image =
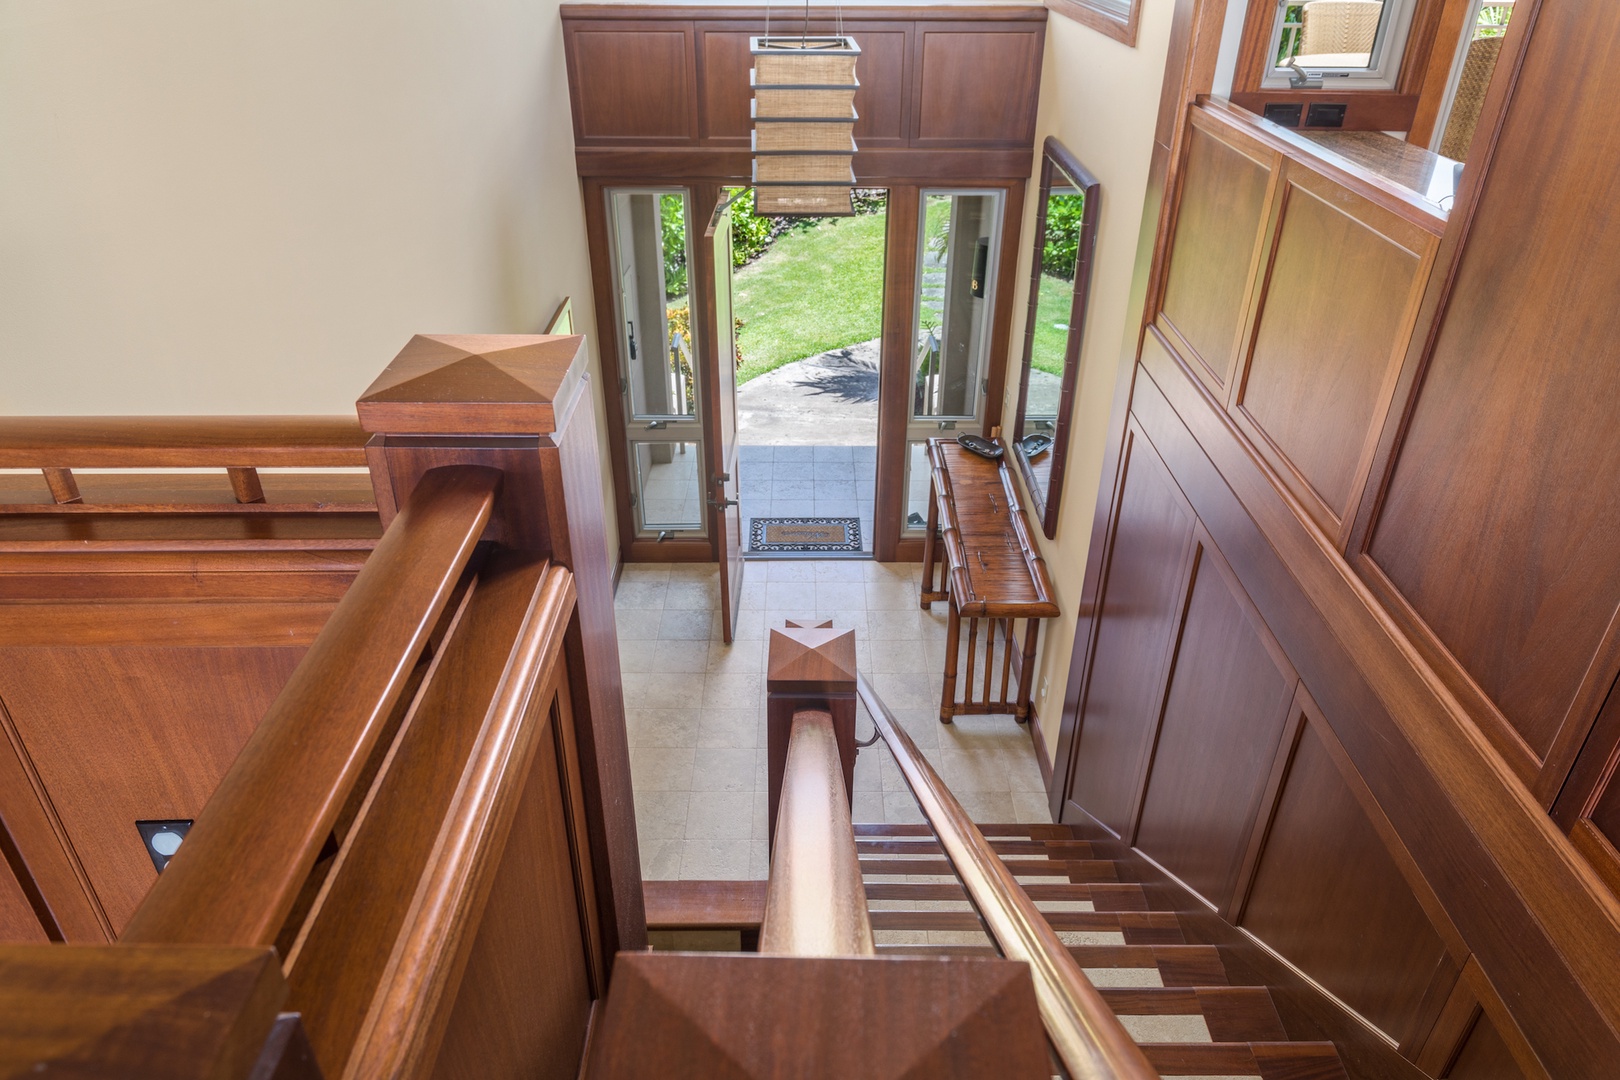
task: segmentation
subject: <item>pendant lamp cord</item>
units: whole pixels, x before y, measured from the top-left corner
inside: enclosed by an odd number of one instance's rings
[[[808,26],[810,18],[810,0],[806,0],[803,26],[801,32],[801,49],[807,48]]]

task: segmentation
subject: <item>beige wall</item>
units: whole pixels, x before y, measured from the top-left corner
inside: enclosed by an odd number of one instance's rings
[[[1047,541],[1034,521],[1037,539],[1052,576],[1063,615],[1045,625],[1038,667],[1035,704],[1048,748],[1055,747],[1089,543],[1120,356],[1169,35],[1174,0],[1144,0],[1138,40],[1134,50],[1055,13],[1048,24],[1037,132],[1037,144],[1054,135],[1101,181],[1101,211],[1094,269],[1056,538]],[[1039,175],[1037,160],[1024,219],[1012,334],[1012,369],[1003,416],[1010,437],[1016,411]]]
[[[563,297],[571,294],[578,325],[594,335],[590,282],[556,0],[290,0],[208,3],[173,0],[0,0],[0,413],[343,413],[414,332],[537,332]]]

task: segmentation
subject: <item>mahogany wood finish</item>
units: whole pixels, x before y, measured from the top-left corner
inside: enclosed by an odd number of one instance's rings
[[[934,438],[927,445],[932,487],[925,538],[921,606],[926,609],[937,600],[946,600],[950,609],[940,719],[948,724],[952,715],[974,713],[1011,713],[1020,723],[1029,720],[1039,620],[1059,615],[1046,566],[1032,540],[1017,491],[1003,457],[992,462],[970,452],[954,440]],[[965,675],[959,699],[956,686],[962,616],[969,617]],[[1015,623],[1025,621],[1015,676]],[[985,627],[982,661],[977,645],[980,623]],[[935,589],[935,560],[942,564],[939,590]],[[982,665],[982,688],[975,678],[975,664]],[[997,630],[1001,633],[1001,654],[996,650]],[[1016,696],[1008,695],[1015,678]]]
[[[1270,254],[1256,301],[1251,342],[1232,400],[1240,423],[1326,533],[1338,536],[1369,466],[1376,438],[1376,420],[1386,413],[1437,240],[1432,234],[1344,188],[1292,159],[1284,165],[1273,202]]]
[[[766,898],[766,882],[757,880],[737,881],[649,881],[643,884],[648,930],[733,929],[756,932],[763,920]]]
[[[238,417],[151,416],[143,417],[0,417],[0,468],[38,468],[43,460],[57,467],[102,469],[242,466],[311,468],[364,466],[365,433],[351,417],[260,416]]]
[[[125,932],[127,941],[272,945],[376,741],[489,519],[499,474],[489,469],[463,466],[430,473],[400,515],[402,527],[388,531],[315,643],[225,776],[210,805]],[[251,907],[229,900],[244,887],[261,900]],[[278,806],[274,822],[259,808]],[[325,718],[318,727],[307,722],[313,714]]]
[[[645,931],[609,561],[601,501],[600,458],[582,336],[493,335],[445,339],[421,353],[417,338],[379,380],[386,412],[403,418],[406,433],[379,431],[367,446],[384,521],[431,467],[465,464],[502,469],[502,484],[485,539],[544,556],[573,572],[579,611],[566,643],[586,815],[606,956],[645,945]],[[499,421],[510,435],[473,435],[491,398],[502,403]],[[363,422],[368,415],[369,392],[360,404]],[[419,362],[435,355],[439,366]]]
[[[1425,299],[1434,310],[1432,337],[1414,337],[1404,373],[1412,404],[1386,426],[1377,474],[1369,481],[1351,550],[1355,566],[1540,801],[1551,805],[1620,669],[1620,570],[1598,538],[1616,526],[1613,500],[1593,497],[1610,483],[1620,444],[1605,417],[1620,392],[1608,366],[1599,362],[1613,323],[1612,284],[1620,278],[1620,260],[1586,258],[1544,226],[1546,220],[1567,222],[1604,253],[1612,224],[1594,209],[1600,196],[1579,173],[1607,166],[1608,154],[1590,141],[1603,122],[1596,109],[1572,109],[1538,120],[1534,103],[1551,99],[1556,77],[1542,43],[1557,41],[1571,70],[1592,71],[1595,93],[1615,77],[1595,66],[1598,44],[1614,32],[1606,17],[1577,12],[1564,2],[1517,8],[1512,28],[1481,123],[1457,210],[1460,242],[1450,255],[1452,271]],[[1538,184],[1534,208],[1508,198],[1507,184]],[[1520,62],[1511,101],[1503,113],[1505,80]],[[1511,302],[1497,302],[1500,280],[1514,281]]]
[[[580,176],[662,176],[745,181],[749,175],[748,37],[765,31],[765,8],[566,4],[561,7]],[[842,12],[842,27],[863,45],[858,71],[856,143],[879,153],[857,153],[854,168],[861,182],[879,187],[887,180],[941,176],[935,152],[952,152],[968,177],[1015,179],[1027,175],[1027,151],[1033,143],[1046,11],[1040,6],[858,7]],[[784,10],[773,13],[777,30],[798,32],[805,24]],[[818,11],[809,24],[810,33],[831,34],[839,24]],[[999,92],[984,93],[983,74],[995,71]],[[640,161],[613,154],[633,148],[648,151]]]
[[[157,1077],[191,1080],[246,1077],[254,1070],[287,993],[274,952],[268,949],[220,947],[103,947],[0,946],[0,1072],[8,1076]]]
[[[830,625],[804,628],[790,622],[785,628],[770,630],[767,660],[767,717],[768,835],[773,846],[776,839],[779,807],[796,715],[803,710],[826,711],[838,744],[847,812],[852,807],[854,771],[857,751],[855,744],[855,697],[856,655],[854,631],[832,629]]]
[[[777,797],[769,882],[758,950],[764,954],[804,957],[874,956],[875,950],[850,814],[851,791],[845,784],[842,740],[828,712],[802,709],[794,713],[781,787]]]
[[[1141,792],[1142,804],[1134,831],[1136,845],[1218,909],[1227,910],[1238,887],[1240,868],[1286,721],[1295,678],[1291,666],[1202,529],[1195,531],[1196,554],[1150,770]]]
[[[158,876],[134,824],[138,820],[196,819],[303,656],[303,647],[213,647],[204,637],[179,646],[81,645],[35,639],[25,647],[0,649],[0,726],[8,727],[20,765],[45,796],[41,807],[66,838],[66,854],[83,872],[89,900],[113,937],[121,932]],[[235,628],[222,619],[211,630],[226,639]],[[168,619],[187,618],[183,605],[170,605]],[[106,606],[93,609],[105,620]]]
[[[682,1080],[723,1076],[858,1076],[889,1080],[918,1074],[950,1079],[1049,1077],[1051,1068],[1027,974],[1023,966],[992,958],[900,959],[771,957],[649,953],[621,957],[614,985],[592,1037],[584,1077],[663,1075]],[[852,1032],[882,1033],[876,1038],[849,1038]]]
[[[1235,660],[1206,675],[1184,665],[1199,655],[1186,607],[1214,554],[1230,572],[1233,594],[1302,685],[1282,732],[1250,712],[1244,752],[1273,751],[1251,833],[1219,877],[1182,859],[1172,870],[1238,885],[1219,917],[1191,898],[1199,934],[1286,986],[1284,1017],[1309,1018],[1369,1075],[1412,1076],[1509,1067],[1514,1075],[1603,1076],[1620,1053],[1620,996],[1599,958],[1620,953],[1620,905],[1599,819],[1617,738],[1605,712],[1620,660],[1611,647],[1617,598],[1593,538],[1604,534],[1612,425],[1602,420],[1614,379],[1597,361],[1612,334],[1613,261],[1592,177],[1612,166],[1598,105],[1569,107],[1558,91],[1572,69],[1613,81],[1597,57],[1620,30],[1620,12],[1549,0],[1517,10],[1456,205],[1447,218],[1353,160],[1315,154],[1293,137],[1194,97],[1208,88],[1215,5],[1188,1],[1171,44],[1177,89],[1159,120],[1168,199],[1138,251],[1146,333],[1126,343],[1054,779],[1067,821],[1090,812],[1164,860],[1202,834],[1192,825],[1128,832],[1138,788],[1108,776],[1148,776],[1175,760],[1173,680],[1216,716],[1279,677]],[[1160,285],[1183,271],[1211,275],[1224,249],[1189,257],[1182,242],[1188,205],[1210,198],[1217,171],[1198,165],[1204,139],[1258,149],[1272,172],[1241,250],[1253,253],[1244,282],[1208,320],[1231,345],[1230,378],[1194,351],[1193,320]],[[1110,616],[1133,571],[1162,598],[1138,611],[1138,647],[1109,646],[1128,628]],[[1109,706],[1110,647],[1136,665],[1135,725]],[[1157,490],[1166,510],[1145,514],[1142,495]],[[1372,1041],[1346,1002],[1384,1031]],[[1147,542],[1165,553],[1150,561],[1130,557]],[[1361,946],[1333,953],[1353,924]],[[1471,993],[1490,1023],[1473,1023]]]
[[[1167,255],[1160,321],[1199,364],[1212,389],[1218,392],[1230,384],[1251,284],[1260,253],[1267,204],[1276,170],[1275,155],[1257,140],[1230,126],[1212,124],[1203,112],[1194,112],[1188,135],[1182,194],[1175,211],[1175,232]]]
[[[1004,957],[1029,964],[1041,1017],[1058,1058],[1075,1080],[1148,1080],[1155,1075],[1150,1065],[1015,877],[1014,869],[997,856],[980,831],[864,677],[857,675],[857,691],[950,863]],[[865,868],[867,872],[920,873],[915,860],[888,871]]]

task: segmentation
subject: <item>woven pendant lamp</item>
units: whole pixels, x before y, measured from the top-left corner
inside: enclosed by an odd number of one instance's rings
[[[854,71],[860,48],[850,36],[767,36],[750,38],[753,133],[752,142],[756,213],[767,215],[853,215],[854,97],[858,84]]]

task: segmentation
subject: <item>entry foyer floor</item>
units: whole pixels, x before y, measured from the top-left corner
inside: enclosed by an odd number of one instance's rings
[[[762,879],[767,877],[765,671],[767,630],[791,619],[824,619],[856,631],[858,664],[973,818],[982,822],[1050,822],[1046,796],[1030,733],[1007,716],[966,716],[947,726],[938,721],[945,642],[944,605],[926,613],[918,607],[919,564],[795,559],[746,563],[738,639],[730,647],[721,643],[717,571],[710,565],[626,564],[615,600],[643,875],[650,879]],[[920,824],[922,816],[882,742],[860,753],[855,776],[854,821]],[[864,739],[873,729],[863,709],[856,730]]]

